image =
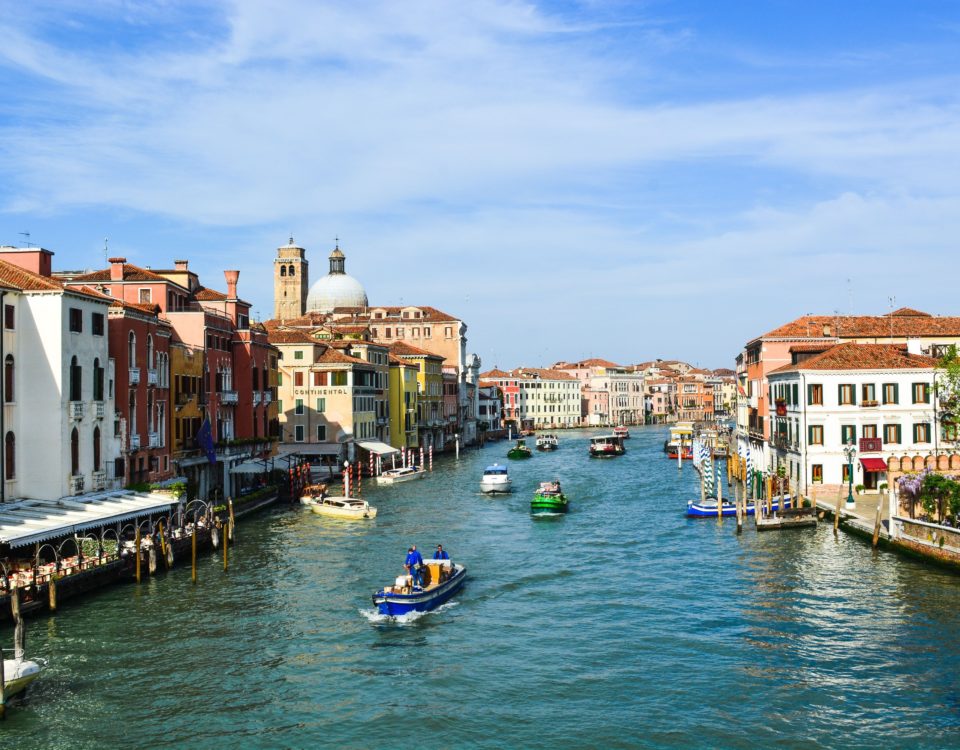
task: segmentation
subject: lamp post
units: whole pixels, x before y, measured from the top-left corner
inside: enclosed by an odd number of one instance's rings
[[[848,464],[848,497],[846,501],[846,508],[849,510],[855,508],[855,503],[853,495],[853,461],[856,455],[856,448],[851,440],[843,450],[845,456]]]

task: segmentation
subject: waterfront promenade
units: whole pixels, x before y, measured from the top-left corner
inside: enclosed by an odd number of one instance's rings
[[[958,577],[880,550],[822,524],[818,529],[774,534],[736,533],[734,520],[687,520],[682,512],[697,488],[689,461],[679,471],[661,452],[664,428],[633,428],[626,457],[594,462],[586,457],[588,431],[564,431],[559,451],[509,465],[517,492],[497,500],[476,492],[483,466],[506,458],[504,442],[437,461],[434,473],[415,484],[363,489],[381,513],[368,525],[331,522],[297,508],[269,510],[240,523],[228,574],[216,554],[203,558],[197,587],[183,568],[136,585],[116,586],[28,625],[29,652],[48,661],[46,674],[0,730],[17,750],[116,746],[141,738],[163,747],[408,747],[426,745],[461,748],[946,747],[960,745],[960,721],[956,709]],[[369,593],[398,574],[408,544],[427,550],[439,542],[468,567],[472,579],[452,605],[406,625],[374,617]],[[528,502],[536,481],[560,477],[573,506],[566,517],[533,522]]]

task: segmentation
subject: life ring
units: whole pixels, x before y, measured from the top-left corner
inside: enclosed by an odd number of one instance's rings
[[[219,536],[218,529],[214,526],[211,530],[211,543],[214,549],[218,548],[219,542]]]

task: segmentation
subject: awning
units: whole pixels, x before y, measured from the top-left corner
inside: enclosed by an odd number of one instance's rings
[[[89,529],[111,526],[129,519],[167,512],[176,502],[169,494],[120,492],[67,498],[54,501],[26,500],[11,503],[0,508],[0,542],[16,547],[70,535]]]
[[[887,472],[887,465],[884,459],[880,458],[861,458],[860,462],[864,470],[870,472]]]
[[[270,471],[270,460],[259,460],[257,461],[247,461],[231,468],[229,473],[236,474],[261,474]]]
[[[358,446],[372,453],[379,455],[387,455],[392,453],[399,452],[399,449],[393,447],[388,444],[378,441],[357,441]]]
[[[306,443],[302,444],[284,444],[279,447],[277,458],[279,458],[290,455],[340,455],[343,447],[342,444],[336,443],[321,443],[311,444]]]

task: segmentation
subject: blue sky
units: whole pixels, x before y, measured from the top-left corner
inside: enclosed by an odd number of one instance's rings
[[[188,258],[207,284],[223,288],[223,268],[240,268],[240,293],[266,318],[272,311],[272,257],[291,233],[308,250],[314,277],[323,272],[335,235],[373,303],[434,305],[468,321],[470,345],[487,366],[537,365],[595,355],[623,362],[679,357],[710,367],[728,366],[745,340],[803,313],[884,313],[891,303],[958,316],[955,250],[960,221],[960,4],[949,2],[679,2],[510,2],[177,2],[173,1],[0,2],[0,244],[38,243],[54,251],[56,268],[101,268],[105,247],[137,264],[167,268],[174,258]]]

